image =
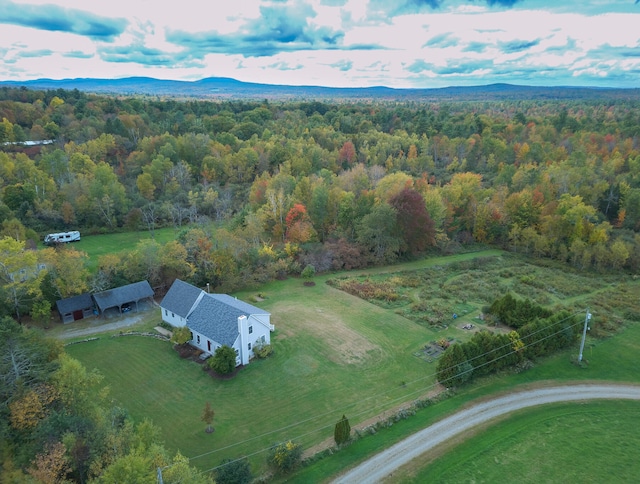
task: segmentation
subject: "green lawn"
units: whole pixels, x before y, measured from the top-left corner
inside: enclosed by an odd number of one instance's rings
[[[152,234],[148,231],[123,232],[97,235],[82,235],[80,241],[73,243],[73,247],[80,251],[86,252],[89,256],[88,268],[92,271],[96,268],[100,257],[107,254],[116,254],[125,250],[129,250],[133,248],[142,240],[152,239]],[[162,244],[175,239],[177,231],[171,227],[155,229],[153,236],[157,242]]]
[[[236,296],[271,312],[276,331],[272,336],[274,355],[266,360],[253,362],[233,379],[226,381],[214,380],[204,373],[197,364],[179,359],[169,343],[140,337],[103,338],[98,341],[69,346],[67,351],[90,368],[99,368],[115,399],[127,408],[136,420],[149,417],[162,428],[163,437],[168,448],[193,458],[193,464],[204,470],[214,467],[224,458],[250,455],[254,474],[264,470],[265,449],[273,443],[292,438],[307,448],[332,436],[334,423],[345,413],[353,426],[433,390],[435,365],[413,355],[427,343],[445,336],[460,340],[471,336],[454,325],[438,332],[398,314],[394,309],[375,305],[323,283],[334,274],[314,277],[315,287],[304,287],[299,279],[272,282],[255,291],[244,291]],[[304,470],[293,478],[293,482],[318,482],[454,410],[469,400],[541,380],[613,379],[623,381],[638,381],[636,359],[640,334],[632,327],[620,336],[604,340],[590,340],[584,355],[591,363],[585,370],[570,363],[568,354],[558,355],[522,374],[484,380],[455,397],[433,406],[373,437],[368,437]],[[424,270],[439,266],[446,272],[446,264],[465,262],[477,257],[503,258],[498,250],[431,259],[382,269],[355,272],[373,276],[377,273]],[[200,416],[207,400],[215,411],[214,434],[206,434]],[[597,293],[615,288],[606,285],[584,286],[586,291]],[[521,274],[509,276],[514,285],[532,282]],[[455,279],[469,270],[463,267],[449,275]],[[637,293],[638,283],[626,281],[631,293]],[[587,292],[575,300],[582,303],[591,293]],[[266,296],[266,300],[255,302],[258,292]],[[147,319],[144,325],[153,327],[154,321]],[[518,264],[504,262],[512,268]]]
[[[474,482],[479,483],[509,482],[515,475],[520,483],[554,482],[637,482],[640,463],[640,434],[636,431],[640,416],[640,403],[627,401],[595,401],[593,402],[544,406],[513,414],[508,420],[497,423],[487,431],[466,440],[427,467],[416,472],[408,471],[402,477],[396,473],[393,482],[422,483]]]
[[[113,396],[126,407],[137,420],[147,416],[162,427],[164,440],[170,449],[177,450],[190,457],[213,451],[210,455],[195,460],[194,464],[204,469],[216,466],[223,458],[249,454],[264,449],[275,442],[293,438],[307,446],[332,436],[334,422],[345,412],[356,423],[381,412],[390,405],[406,399],[407,393],[426,387],[434,381],[430,366],[412,355],[414,351],[434,337],[433,333],[403,318],[323,284],[305,288],[298,279],[268,284],[263,290],[269,297],[260,305],[271,312],[276,331],[273,336],[274,355],[266,360],[253,362],[232,380],[218,381],[207,376],[197,364],[180,360],[169,343],[140,337],[107,338],[67,347],[67,351],[90,368],[98,368],[111,388]],[[210,401],[215,412],[215,433],[206,435],[200,416],[206,401]],[[264,454],[254,457],[254,466],[259,469],[265,459]]]

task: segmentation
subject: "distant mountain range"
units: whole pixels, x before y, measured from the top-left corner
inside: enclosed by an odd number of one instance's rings
[[[493,84],[477,86],[409,89],[398,89],[386,87],[342,88],[315,86],[291,86],[243,82],[234,79],[213,77],[195,81],[164,80],[145,77],[131,77],[118,79],[79,78],[58,80],[44,79],[25,81],[1,81],[0,86],[24,86],[30,89],[52,90],[59,89],[71,90],[76,89],[85,92],[116,95],[139,95],[180,98],[223,99],[331,100],[341,100],[375,99],[386,100],[479,100],[536,99],[600,99],[605,98],[628,99],[640,99],[640,89],[593,88],[585,87],[547,87],[504,84]]]

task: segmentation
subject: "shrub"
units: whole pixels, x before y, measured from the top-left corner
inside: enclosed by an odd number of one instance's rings
[[[252,481],[252,476],[249,463],[246,458],[236,459],[237,460],[226,459],[222,461],[220,465],[216,470],[215,482],[218,484],[247,484]]]
[[[259,358],[264,359],[262,358],[267,358],[273,351],[273,349],[271,345],[260,342],[258,342],[254,345],[253,349],[254,355]]]
[[[356,279],[348,279],[344,280],[334,281],[338,288],[348,293],[366,300],[379,300],[389,302],[395,301],[399,298],[399,294],[395,290],[390,284],[382,282],[377,282],[367,279],[363,281],[359,281]]]
[[[506,295],[499,299],[495,300],[488,311],[497,318],[500,322],[517,329],[532,321],[537,318],[547,318],[551,316],[552,312],[528,299],[519,300],[515,298],[508,292]]]
[[[450,346],[450,343],[446,338],[442,338],[437,341],[438,346],[445,350]]]
[[[175,344],[183,344],[188,342],[191,338],[191,333],[188,327],[185,326],[177,328],[172,328],[172,334],[171,341]]]
[[[306,280],[310,280],[315,274],[316,270],[314,266],[309,264],[303,269],[300,276]]]
[[[234,349],[228,346],[224,345],[216,349],[215,354],[206,361],[209,367],[217,373],[223,375],[229,374],[234,371],[236,364],[236,354]]]
[[[303,450],[301,445],[290,441],[274,445],[269,452],[267,458],[267,463],[275,472],[282,473],[289,473],[298,467],[302,458]]]

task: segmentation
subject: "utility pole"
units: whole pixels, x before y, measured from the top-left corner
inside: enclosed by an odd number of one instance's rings
[[[581,362],[583,357],[583,351],[586,337],[586,333],[588,328],[588,323],[591,319],[591,314],[587,308],[582,338],[580,348],[579,357],[578,361]]]

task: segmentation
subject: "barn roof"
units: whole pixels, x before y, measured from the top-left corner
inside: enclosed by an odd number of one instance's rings
[[[86,293],[68,298],[67,298],[56,301],[56,305],[59,313],[62,315],[75,312],[74,311],[87,309],[93,307],[93,301],[89,293]]]
[[[143,299],[153,297],[154,291],[146,280],[97,293],[92,295],[101,312],[109,308],[114,307],[120,308],[124,303],[137,302]]]

